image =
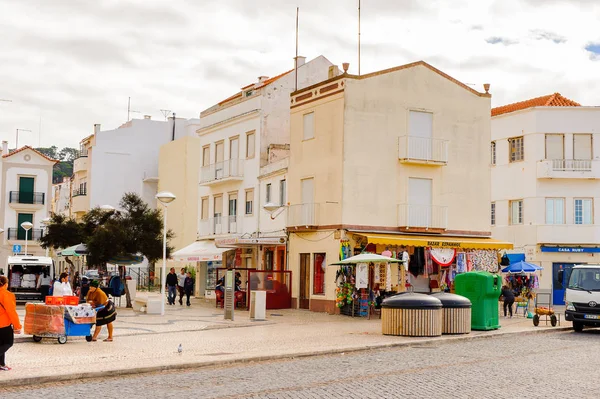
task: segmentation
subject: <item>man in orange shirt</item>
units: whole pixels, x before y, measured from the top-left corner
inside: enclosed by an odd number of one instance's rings
[[[5,364],[5,353],[13,346],[14,340],[14,334],[20,334],[22,326],[21,326],[18,315],[16,311],[16,300],[14,294],[8,291],[8,279],[4,276],[0,276],[0,371],[7,371],[12,370]]]

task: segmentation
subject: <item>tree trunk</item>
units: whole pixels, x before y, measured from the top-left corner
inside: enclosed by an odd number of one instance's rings
[[[132,308],[131,296],[130,293],[126,278],[125,277],[125,267],[123,266],[119,266],[119,273],[121,277],[121,282],[122,280],[124,284],[124,288],[126,299],[126,308]]]

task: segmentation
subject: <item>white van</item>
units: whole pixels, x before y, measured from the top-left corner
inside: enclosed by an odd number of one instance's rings
[[[572,322],[575,331],[581,332],[585,326],[600,327],[600,265],[576,265],[572,269],[565,292],[565,319]],[[559,280],[562,280],[563,271],[561,269],[558,276]]]
[[[16,300],[20,302],[30,300],[41,301],[41,293],[37,286],[38,280],[45,271],[53,280],[54,276],[54,262],[52,258],[41,256],[10,256],[7,263],[8,271],[7,277],[8,279],[8,289],[15,294]]]

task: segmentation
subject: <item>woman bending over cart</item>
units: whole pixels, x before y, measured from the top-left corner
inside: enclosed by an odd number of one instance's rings
[[[108,331],[108,338],[103,341],[109,342],[113,341],[113,323],[115,320],[117,315],[115,307],[112,301],[109,300],[107,296],[99,287],[99,281],[94,279],[90,284],[87,300],[93,307],[98,307],[103,306],[105,307],[97,312],[95,330],[93,334],[92,341],[97,341],[97,337],[99,336],[102,326],[106,324]]]

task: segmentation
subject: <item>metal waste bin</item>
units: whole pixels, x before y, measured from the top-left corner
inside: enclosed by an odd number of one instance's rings
[[[455,293],[469,299],[472,303],[471,314],[471,330],[492,330],[500,328],[498,313],[498,301],[501,291],[501,276],[483,271],[477,271],[458,274],[455,279]]]
[[[404,293],[384,299],[382,303],[381,320],[382,318],[382,333],[386,335],[409,336],[423,337],[442,336],[442,304],[440,300],[429,295],[416,293]]]
[[[256,320],[266,320],[266,291],[252,290],[250,297],[250,318]]]
[[[440,300],[442,304],[443,321],[442,328],[442,334],[468,334],[471,330],[471,301],[467,298],[462,296],[444,292],[432,293],[431,296]]]

